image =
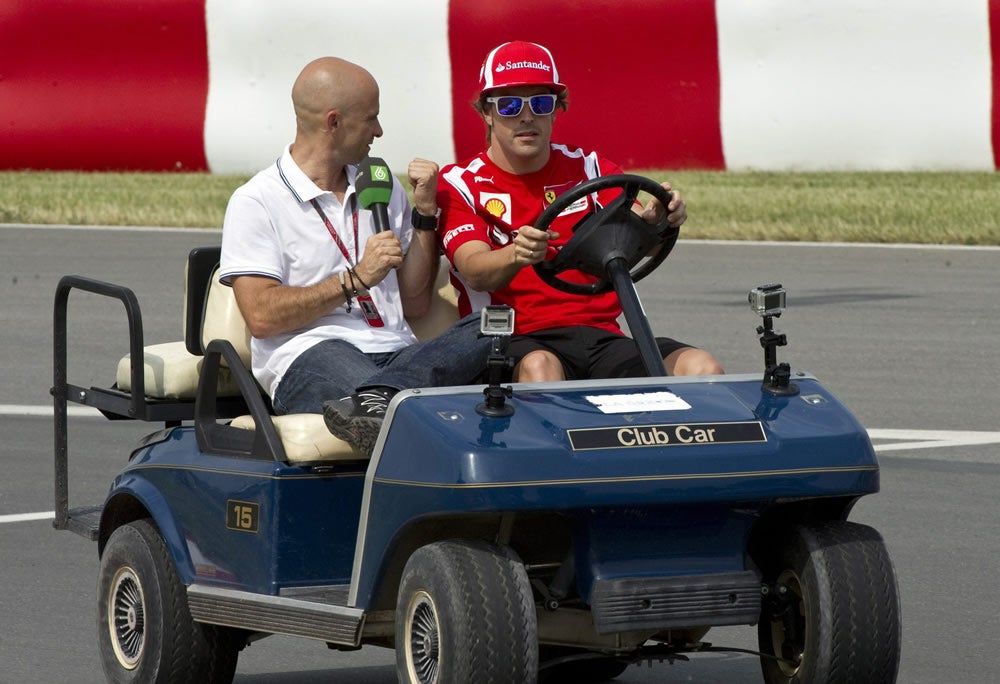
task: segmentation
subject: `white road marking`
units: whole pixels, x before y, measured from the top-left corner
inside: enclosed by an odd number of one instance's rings
[[[54,518],[54,511],[50,511],[46,512],[30,513],[22,514],[0,515],[0,524],[7,523],[30,521],[52,519]]]
[[[889,429],[880,429],[874,428],[868,430],[869,437],[878,443],[874,445],[877,452],[982,445],[1000,443],[1000,432],[988,431],[913,430]],[[48,417],[53,416],[53,407],[46,405],[34,405],[0,404],[0,415]],[[69,416],[78,417],[103,417],[100,412],[91,407],[71,405],[66,408]],[[883,443],[886,439],[891,443]]]
[[[913,430],[871,429],[867,431],[872,441],[893,440],[888,443],[878,443],[874,445],[876,452],[969,446],[993,444],[1000,444],[1000,432],[929,430]],[[988,462],[994,462],[1000,459],[993,458]]]
[[[28,405],[0,404],[0,415],[16,416],[49,417],[53,417],[53,407],[46,405]],[[71,405],[67,407],[67,415],[77,417],[102,417],[103,415],[96,409],[91,407]]]
[[[918,430],[884,429],[869,429],[868,433],[874,443],[875,452],[906,451],[1000,444],[1000,432],[980,431]],[[0,404],[0,415],[23,416],[53,416],[52,406],[37,406]],[[54,517],[53,511],[35,513],[0,515],[0,524],[50,519]],[[974,454],[962,455],[961,461],[996,464],[1000,463],[1000,454],[979,456]],[[68,411],[70,416],[91,417],[100,417],[101,413],[89,407],[69,406]],[[938,456],[908,455],[908,458],[941,458]]]
[[[930,448],[942,446],[958,446],[1000,443],[1000,432],[966,431],[870,429],[868,434],[872,440],[902,440],[901,442],[890,444],[881,444],[876,450],[888,451],[915,448]]]

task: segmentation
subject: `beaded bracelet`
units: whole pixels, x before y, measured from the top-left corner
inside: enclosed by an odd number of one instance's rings
[[[353,278],[357,278],[357,281],[363,286],[366,291],[371,291],[371,287],[368,286],[359,276],[354,268],[350,268],[349,271],[353,280]]]
[[[345,273],[342,271],[339,275],[340,282],[345,299],[346,307],[347,312],[350,313],[352,309],[352,298],[347,288],[346,284]]]
[[[353,293],[354,297],[358,297],[359,295],[356,285],[354,281],[354,275],[351,269],[348,268],[347,275],[350,280],[350,286]]]

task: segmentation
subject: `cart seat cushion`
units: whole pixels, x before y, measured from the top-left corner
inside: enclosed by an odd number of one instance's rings
[[[195,399],[203,356],[190,353],[183,341],[144,346],[145,395],[156,399]],[[206,348],[211,339],[223,338],[231,342],[245,365],[249,367],[250,361],[249,331],[239,311],[231,288],[219,283],[214,270],[205,300],[202,318],[202,349]],[[219,376],[218,397],[239,396],[239,391],[230,371],[223,361]],[[126,355],[119,363],[117,371],[117,385],[124,391],[131,391],[130,356]]]
[[[326,461],[353,461],[368,459],[354,451],[348,443],[332,435],[327,428],[321,414],[289,414],[273,417],[275,428],[284,448],[289,463],[312,463]],[[251,415],[242,415],[233,420],[230,426],[251,430],[255,429],[255,423]]]
[[[204,350],[213,339],[227,339],[234,347],[245,367],[251,368],[250,332],[238,307],[232,288],[219,282],[216,269],[212,275],[204,307],[201,336],[202,348]]]
[[[143,351],[143,371],[146,396],[159,399],[170,399],[193,400],[196,396],[201,368],[205,358],[188,353],[184,341],[178,341],[146,346]],[[220,368],[218,396],[239,396],[240,392],[229,368]],[[128,354],[119,361],[116,377],[118,388],[127,392],[131,392],[131,358]]]

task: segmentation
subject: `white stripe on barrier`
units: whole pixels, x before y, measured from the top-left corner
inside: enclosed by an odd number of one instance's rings
[[[988,3],[978,0],[957,0],[947,3],[916,3],[911,0],[862,0],[771,2],[716,0],[721,86],[721,125],[724,153],[728,169],[835,170],[922,170],[941,169],[992,170],[990,41]]]
[[[454,159],[450,79],[450,60],[447,27],[448,0],[370,0],[364,3],[332,3],[326,0],[297,0],[291,4],[262,0],[243,0],[236,11],[233,4],[224,0],[206,0],[206,14],[209,60],[209,86],[204,137],[209,169],[215,173],[249,173],[271,165],[294,136],[295,124],[290,95],[293,82],[305,64],[321,56],[337,56],[356,63],[370,71],[380,85],[380,120],[385,134],[374,142],[371,153],[386,160],[395,173],[404,173],[411,158],[424,157],[443,165]]]

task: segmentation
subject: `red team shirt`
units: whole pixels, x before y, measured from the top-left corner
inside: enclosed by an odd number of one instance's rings
[[[560,195],[587,179],[623,173],[619,166],[593,153],[552,143],[550,159],[540,171],[523,175],[511,174],[497,167],[484,152],[464,163],[448,165],[441,170],[437,198],[440,214],[440,238],[447,257],[454,263],[455,250],[471,241],[485,242],[495,250],[511,243],[521,226],[534,225],[543,210]],[[451,279],[457,290],[460,314],[464,316],[489,304],[506,304],[515,309],[515,334],[525,334],[544,329],[571,326],[589,326],[622,335],[617,319],[622,311],[614,291],[597,295],[574,295],[555,289],[540,279],[532,267],[523,267],[506,287],[491,293],[472,290],[452,268]],[[550,230],[559,233],[559,237],[549,241],[549,258],[571,238],[573,226],[595,208],[594,195],[588,195],[566,209],[551,223]],[[562,279],[577,282],[593,282],[593,277],[570,270],[559,275]],[[621,189],[598,192],[599,204],[605,206]]]

